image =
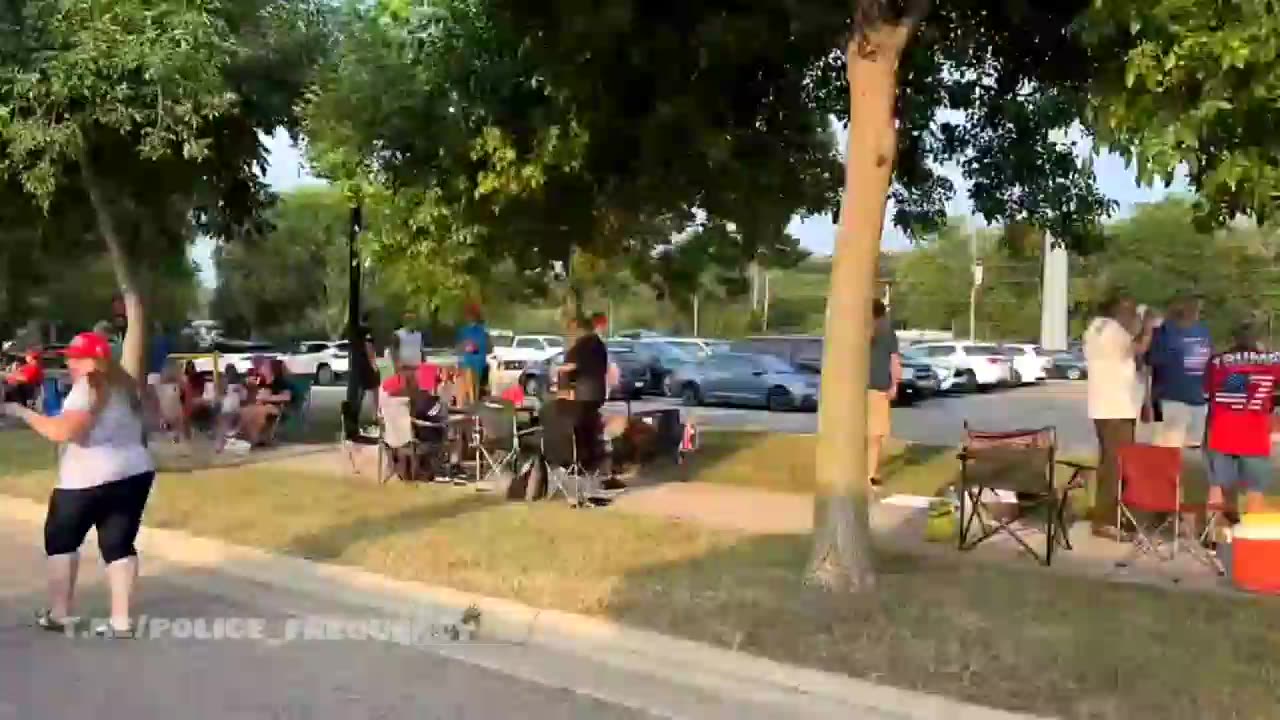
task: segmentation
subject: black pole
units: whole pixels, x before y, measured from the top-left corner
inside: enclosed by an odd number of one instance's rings
[[[360,301],[362,263],[357,240],[362,229],[362,207],[357,204],[351,207],[349,235],[349,285],[348,308],[348,333],[350,365],[347,380],[347,395],[343,410],[345,431],[349,440],[358,434],[359,419],[362,402],[364,373],[358,371],[366,360],[365,338],[362,332]]]

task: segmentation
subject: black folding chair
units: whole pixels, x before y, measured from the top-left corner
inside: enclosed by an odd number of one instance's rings
[[[508,484],[518,471],[519,458],[522,438],[538,431],[534,428],[519,430],[515,406],[507,400],[488,399],[475,406],[475,436],[473,442],[475,457],[476,489],[480,491],[491,491],[499,486]]]
[[[543,405],[540,414],[543,457],[548,467],[548,486],[547,499],[562,493],[571,506],[580,507],[588,505],[591,498],[599,493],[600,477],[596,471],[586,468],[578,457],[576,434],[578,405],[573,400],[557,399]]]
[[[1070,491],[1084,487],[1084,475],[1092,469],[1082,465],[1056,460],[1056,429],[1052,426],[996,432],[974,430],[965,422],[966,441],[959,455],[961,470],[959,494],[960,528],[958,543],[959,550],[970,550],[1000,533],[1013,538],[1022,549],[1044,565],[1050,565],[1055,547],[1071,550],[1066,516]],[[1057,483],[1056,468],[1060,465],[1074,470],[1066,483]],[[1038,550],[1027,538],[1042,531],[1045,536],[1043,551]],[[999,502],[1001,494],[1013,496],[1014,502]],[[971,536],[975,523],[980,529],[975,538]],[[993,505],[1013,505],[997,511]],[[1043,530],[1036,526],[1043,521]]]

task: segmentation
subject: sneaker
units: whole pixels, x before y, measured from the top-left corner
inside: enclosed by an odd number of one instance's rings
[[[131,639],[135,638],[135,631],[132,626],[122,629],[116,627],[109,622],[105,622],[94,628],[93,633],[95,637],[107,639]]]

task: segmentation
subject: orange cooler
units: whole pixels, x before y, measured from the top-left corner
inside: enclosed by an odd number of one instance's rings
[[[1266,513],[1262,514],[1244,515],[1242,523],[1235,528],[1231,551],[1231,571],[1234,585],[1241,590],[1261,594],[1280,595],[1280,514]]]

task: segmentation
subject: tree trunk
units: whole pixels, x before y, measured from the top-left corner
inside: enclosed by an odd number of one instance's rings
[[[108,201],[88,155],[91,151],[86,147],[81,163],[82,177],[97,219],[98,228],[104,240],[125,308],[127,327],[121,350],[121,367],[141,386],[145,386],[146,360],[146,320],[141,292],[136,283]]]
[[[827,310],[817,449],[814,548],[806,578],[809,583],[836,592],[857,592],[873,589],[875,582],[869,515],[869,487],[867,467],[867,385],[871,328],[871,306],[886,203],[896,152],[895,107],[899,56],[914,29],[914,21],[906,20],[870,27],[850,42],[847,54],[851,110],[844,193],[835,248]]]

